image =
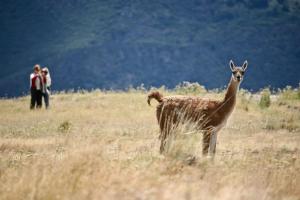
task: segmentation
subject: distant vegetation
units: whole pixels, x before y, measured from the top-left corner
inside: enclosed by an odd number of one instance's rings
[[[247,89],[256,91],[267,86],[274,88],[284,88],[287,84],[297,88],[300,75],[299,67],[300,59],[300,0],[202,0],[182,1],[178,0],[150,1],[125,1],[121,0],[101,1],[94,0],[88,1],[69,0],[55,1],[0,1],[0,25],[1,29],[0,38],[0,63],[1,67],[0,78],[0,96],[9,96],[20,95],[28,90],[28,77],[32,67],[36,63],[49,66],[53,76],[53,86],[55,90],[78,88],[124,89],[144,83],[145,87],[165,85],[170,88],[174,88],[178,83],[183,81],[198,82],[208,89],[217,88],[223,88],[227,83],[230,73],[228,66],[229,59],[234,59],[238,65],[248,58],[249,68],[242,86]]]

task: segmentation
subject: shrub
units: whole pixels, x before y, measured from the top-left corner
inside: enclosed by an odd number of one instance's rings
[[[143,83],[139,86],[137,86],[136,90],[144,93],[148,90],[146,89],[144,84]]]
[[[206,91],[205,87],[196,82],[195,83],[191,83],[187,81],[185,81],[179,84],[175,87],[175,91],[180,94],[194,94],[205,93]]]
[[[282,90],[279,91],[279,95],[280,99],[285,100],[295,100],[300,99],[300,86],[296,89],[294,89],[290,86],[288,86]]]
[[[147,89],[146,89],[144,84],[143,83],[141,84],[135,88],[134,86],[130,85],[127,90],[129,93],[146,93],[147,91]]]
[[[70,131],[72,125],[69,121],[65,121],[63,122],[59,125],[58,130],[63,133],[66,133]]]
[[[271,101],[270,97],[271,93],[269,88],[266,88],[262,90],[260,99],[259,104],[260,108],[265,109],[263,108],[267,108],[271,105]]]

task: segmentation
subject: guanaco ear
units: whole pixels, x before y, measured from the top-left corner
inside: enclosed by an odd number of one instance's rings
[[[232,60],[230,60],[229,64],[232,71],[234,71],[235,67],[235,66]]]
[[[245,71],[248,65],[248,64],[247,60],[245,60],[243,65],[242,66],[243,70]]]

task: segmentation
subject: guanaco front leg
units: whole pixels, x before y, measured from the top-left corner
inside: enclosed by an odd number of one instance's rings
[[[209,147],[209,153],[212,155],[214,155],[216,151],[217,135],[218,132],[216,131],[212,131],[210,136]]]

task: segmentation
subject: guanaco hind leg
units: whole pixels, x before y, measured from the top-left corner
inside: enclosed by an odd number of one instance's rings
[[[166,141],[166,134],[163,134],[161,138],[160,137],[161,141],[160,148],[160,152],[161,154],[164,153],[165,149]]]
[[[206,131],[203,133],[202,144],[202,153],[203,155],[207,155],[208,154],[209,146],[211,132],[210,131]]]
[[[164,153],[166,144],[166,141],[168,137],[170,134],[172,128],[172,124],[167,120],[169,119],[165,119],[160,121],[161,133],[159,139],[160,137],[161,143],[160,148],[160,152],[161,154]]]

